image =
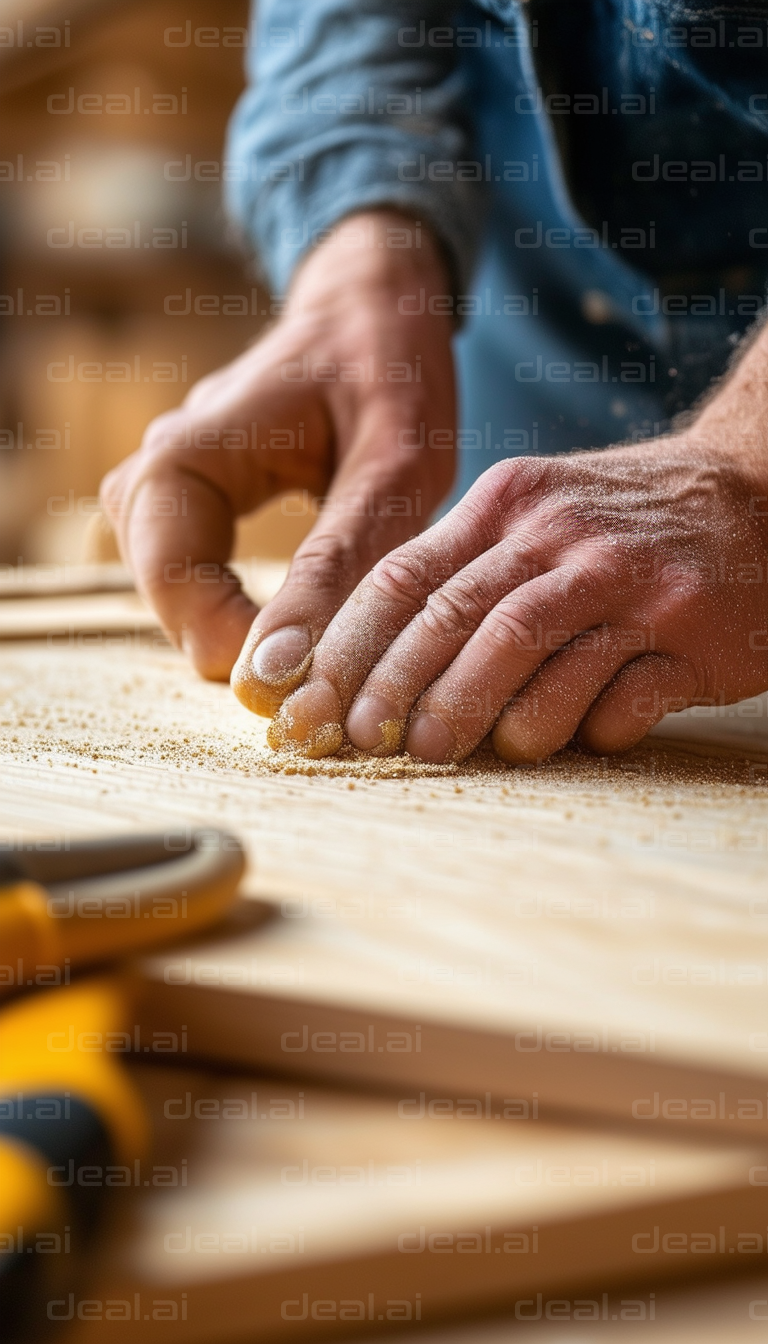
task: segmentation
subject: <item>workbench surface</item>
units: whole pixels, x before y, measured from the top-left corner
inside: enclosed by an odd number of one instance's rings
[[[227,686],[203,683],[159,635],[103,635],[5,645],[0,652],[2,743],[2,835],[9,840],[167,826],[210,825],[232,829],[246,842],[253,862],[245,887],[267,919],[189,963],[174,952],[145,961],[147,979],[163,992],[175,987],[180,1014],[199,1018],[195,1049],[239,1063],[286,1067],[359,1081],[505,1091],[511,1083],[492,1071],[502,1036],[514,1054],[515,1096],[538,1089],[542,1103],[604,1108],[621,1116],[641,1098],[640,1113],[654,1114],[655,1066],[693,1070],[682,1095],[709,1098],[705,1130],[733,1119],[740,1133],[765,1134],[764,1098],[768,1087],[768,770],[764,758],[725,752],[705,757],[650,739],[622,757],[598,759],[566,751],[540,767],[510,770],[482,751],[463,766],[421,769],[407,759],[310,762],[277,756],[265,746],[266,723],[240,707]],[[366,1050],[305,1049],[302,1032],[314,1029],[368,1031]],[[411,1057],[391,1045],[388,1028],[411,1031]],[[719,1074],[732,1073],[733,1093],[718,1095]],[[228,972],[199,972],[200,958]],[[428,1036],[448,1022],[453,1036]],[[241,1025],[238,1034],[223,1029],[231,1017]],[[738,1097],[752,1098],[750,1115]]]

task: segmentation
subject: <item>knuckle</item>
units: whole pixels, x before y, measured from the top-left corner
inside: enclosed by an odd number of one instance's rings
[[[543,638],[541,621],[537,612],[527,605],[519,602],[514,604],[500,603],[491,611],[486,619],[485,627],[490,637],[503,648],[510,651],[533,650],[541,647]]]
[[[428,597],[422,618],[429,633],[438,640],[452,642],[459,638],[466,638],[473,632],[485,617],[489,604],[483,601],[482,587],[475,581],[458,577]]]
[[[100,500],[105,510],[109,513],[119,509],[126,490],[126,465],[122,464],[109,472],[103,479],[100,486]]]
[[[379,561],[372,572],[371,581],[375,589],[388,601],[398,606],[421,607],[429,588],[429,576],[425,565],[419,557],[403,549],[394,551]]]
[[[496,463],[487,470],[470,490],[460,506],[473,518],[475,527],[484,529],[490,535],[505,534],[512,516],[519,518],[520,513],[540,501],[551,472],[551,466],[537,458],[512,458]]]
[[[545,479],[549,465],[541,459],[530,457],[515,457],[493,465],[486,474],[489,484],[498,500],[503,505],[518,501],[524,496],[539,488]]]
[[[144,456],[158,457],[171,453],[173,450],[189,446],[190,440],[190,426],[188,417],[177,410],[162,414],[150,423],[145,432],[142,440],[141,451]]]
[[[587,553],[579,557],[578,562],[559,564],[550,577],[550,589],[545,601],[549,608],[559,607],[564,609],[573,604],[583,604],[591,599],[596,599],[609,583],[614,593],[621,587],[621,576],[609,566],[602,567],[594,562]]]
[[[496,496],[488,490],[479,489],[479,481],[456,506],[456,518],[468,532],[480,541],[486,550],[493,545],[498,533],[499,513]]]
[[[288,582],[295,585],[310,587],[315,590],[326,591],[346,590],[351,586],[355,568],[355,554],[352,545],[344,539],[331,535],[314,537],[310,536],[295,555],[291,564]]]
[[[702,568],[689,563],[672,562],[667,564],[662,572],[662,580],[665,603],[672,609],[682,610],[699,605],[710,598],[712,589],[711,574],[707,574]]]

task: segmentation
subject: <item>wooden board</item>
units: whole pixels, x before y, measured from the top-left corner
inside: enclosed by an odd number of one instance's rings
[[[371,762],[350,759],[302,764],[276,757],[264,745],[265,723],[242,710],[226,687],[202,683],[177,654],[129,638],[118,646],[8,645],[0,655],[0,723],[2,734],[1,834],[9,840],[188,823],[226,825],[243,837],[255,862],[247,889],[269,916],[228,944],[146,961],[147,1022],[184,1018],[192,1050],[238,1062],[421,1092],[477,1097],[537,1094],[542,1115],[560,1107],[603,1111],[648,1129],[664,1123],[706,1134],[731,1126],[735,1134],[765,1137],[768,1099],[768,817],[765,806],[768,769],[751,756],[702,759],[651,742],[614,761],[564,753],[542,768],[510,770],[482,754],[461,768],[436,767],[420,776],[406,760],[380,763],[386,777],[370,778]]]
[[[754,1175],[767,1170],[763,1151],[702,1147],[649,1136],[642,1141],[598,1130],[559,1127],[492,1114],[486,1118],[407,1117],[396,1099],[361,1098],[268,1079],[146,1068],[138,1071],[155,1120],[155,1149],[139,1171],[128,1171],[132,1188],[112,1200],[112,1223],[72,1300],[59,1298],[53,1311],[74,1316],[65,1344],[174,1341],[297,1339],[333,1332],[336,1338],[404,1322],[427,1327],[444,1317],[502,1304],[535,1312],[539,1292],[547,1302],[565,1295],[603,1304],[603,1293],[632,1275],[637,1286],[625,1296],[649,1309],[651,1292],[678,1275],[750,1268],[765,1251],[765,1195]]]
[[[88,638],[94,634],[118,632],[131,632],[138,634],[159,629],[157,619],[134,591],[118,592],[114,593],[47,597],[44,603],[38,598],[20,598],[4,601],[0,606],[0,640],[20,640],[37,637],[68,637],[82,644],[87,644]]]
[[[82,564],[13,566],[0,567],[0,640],[69,636],[72,640],[98,633],[160,631],[159,623],[149,607],[135,594],[129,571],[120,562],[92,561]],[[768,693],[734,705],[703,706],[667,716],[651,730],[650,737],[696,750],[723,747],[768,759]],[[246,557],[233,561],[231,565],[256,603],[262,606],[276,594],[286,577],[289,561],[283,558],[254,558],[246,548]],[[285,518],[278,518],[285,534]],[[276,530],[272,519],[270,535]],[[254,521],[260,522],[265,510]],[[238,554],[242,553],[243,536]]]
[[[735,1281],[670,1287],[638,1293],[632,1284],[600,1294],[589,1302],[580,1297],[532,1299],[518,1314],[492,1321],[480,1320],[437,1329],[429,1335],[430,1344],[528,1344],[644,1344],[746,1344],[764,1344],[768,1330],[768,1278],[750,1278]],[[378,1336],[376,1344],[403,1344],[403,1334]],[[370,1335],[359,1342],[365,1344]]]
[[[751,753],[764,759],[768,756],[768,693],[731,705],[697,706],[682,712],[667,715],[651,730],[649,737],[699,751],[705,751],[711,747],[722,747],[738,752]]]
[[[67,566],[10,567],[5,573],[0,572],[0,640],[18,640],[66,636],[78,643],[87,644],[93,635],[117,632],[139,634],[160,630],[156,615],[134,590],[128,573],[121,565],[105,563]],[[278,591],[288,570],[285,561],[243,561],[232,565],[256,603],[264,604]]]
[[[128,570],[118,561],[111,562],[66,564],[56,563],[32,565],[12,565],[0,566],[0,599],[33,598],[48,598],[55,596],[131,591],[134,587],[133,580]]]

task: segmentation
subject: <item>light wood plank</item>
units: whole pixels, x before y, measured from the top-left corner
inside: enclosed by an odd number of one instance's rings
[[[577,1130],[506,1118],[495,1109],[486,1117],[405,1119],[396,1099],[356,1097],[270,1079],[147,1069],[138,1071],[154,1117],[155,1149],[126,1200],[113,1199],[113,1225],[72,1304],[75,1318],[66,1344],[169,1341],[298,1339],[333,1330],[338,1339],[403,1319],[426,1326],[445,1317],[502,1304],[536,1311],[537,1294],[601,1301],[604,1288],[632,1274],[639,1282],[631,1297],[650,1311],[650,1293],[681,1272],[751,1267],[764,1249],[765,1199],[753,1173],[765,1169],[762,1151],[700,1147],[649,1137],[642,1141],[595,1130]],[[100,1304],[89,1308],[91,1321],[76,1318],[82,1301]]]
[[[539,1106],[599,1109],[650,1128],[663,1122],[707,1133],[731,1126],[735,1133],[765,1136],[768,1098],[768,827],[765,767],[749,757],[703,760],[650,743],[613,762],[565,753],[540,769],[508,770],[487,756],[414,778],[407,760],[386,764],[392,778],[369,778],[370,763],[349,758],[330,764],[337,778],[274,756],[264,744],[264,724],[237,705],[227,687],[199,682],[179,655],[128,639],[88,647],[7,646],[0,658],[3,742],[2,832],[9,840],[187,822],[228,826],[244,838],[255,864],[247,887],[273,918],[187,957],[177,951],[144,963],[147,1020],[184,1016],[193,1048],[243,1064],[259,1063],[391,1087],[469,1095],[539,1093]],[[410,1049],[394,1048],[388,1031],[410,1033]],[[310,1039],[319,1030],[337,1034],[320,1049]],[[340,1032],[363,1032],[363,1047],[345,1037]]]
[[[129,591],[134,588],[133,580],[128,570],[120,563],[116,561],[108,563],[13,565],[0,566],[0,600],[27,597],[48,598],[53,596],[78,595],[96,593]]]
[[[588,1302],[581,1297],[537,1297],[517,1315],[490,1322],[483,1319],[439,1329],[429,1335],[430,1344],[510,1344],[511,1340],[534,1344],[644,1344],[725,1344],[765,1344],[768,1318],[768,1278],[751,1278],[745,1280],[701,1283],[649,1291],[638,1298],[636,1285],[615,1286]],[[404,1335],[377,1336],[377,1344],[403,1343]],[[527,1311],[530,1319],[522,1319]]]
[[[83,646],[93,634],[120,632],[139,634],[161,629],[156,615],[135,591],[128,572],[120,565],[104,563],[66,566],[11,567],[0,575],[0,641],[66,636]],[[270,600],[281,586],[287,571],[286,561],[236,561],[233,566],[250,595],[260,606]]]

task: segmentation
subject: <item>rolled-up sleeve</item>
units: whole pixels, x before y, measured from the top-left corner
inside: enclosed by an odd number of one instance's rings
[[[343,217],[366,208],[394,207],[413,215],[435,231],[447,251],[458,285],[466,280],[474,260],[482,218],[483,183],[473,180],[471,103],[451,27],[452,5],[436,0],[259,0],[248,55],[248,86],[235,109],[230,126],[225,177],[227,211],[253,244],[275,293],[283,292],[300,257]]]

